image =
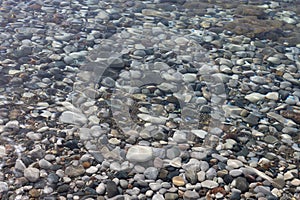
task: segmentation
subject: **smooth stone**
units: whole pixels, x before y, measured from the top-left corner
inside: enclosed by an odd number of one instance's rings
[[[156,180],[159,172],[157,168],[153,167],[151,167],[147,168],[144,172],[144,176],[148,179],[152,180]]]
[[[24,171],[24,177],[28,179],[31,182],[35,182],[39,180],[40,176],[40,170],[36,168],[30,167],[28,169],[27,167]]]
[[[271,135],[268,135],[264,137],[264,141],[268,143],[273,144],[277,142],[279,140],[277,138]]]
[[[178,194],[174,193],[165,193],[165,200],[177,200],[178,198]]]
[[[49,169],[54,165],[52,163],[44,159],[42,159],[38,162],[40,167],[40,168],[45,169]]]
[[[59,119],[61,123],[65,123],[78,125],[82,125],[87,123],[87,118],[83,114],[77,113],[70,111],[64,111],[60,117]]]
[[[107,195],[110,199],[111,198],[115,196],[119,195],[119,191],[117,185],[114,181],[109,181],[106,183],[106,187]]]
[[[165,200],[165,199],[162,194],[156,193],[158,194],[153,195],[153,196],[152,200]]]
[[[105,194],[106,190],[106,187],[104,183],[100,183],[96,188],[96,192],[101,195]]]
[[[215,169],[213,168],[209,168],[206,172],[206,177],[208,180],[212,180],[213,178],[217,176],[217,173]]]
[[[87,170],[86,168],[86,173],[89,174],[95,174],[98,170],[98,168],[96,166],[93,166],[89,167]]]
[[[192,130],[190,131],[198,137],[202,139],[204,139],[208,133],[206,131],[202,130]]]
[[[151,160],[153,157],[153,152],[151,147],[144,146],[140,146],[136,145],[131,147],[130,147],[127,153],[126,157],[129,161],[134,162],[145,162]]]
[[[184,181],[183,177],[180,176],[176,176],[172,178],[172,183],[176,186],[180,187],[185,185],[185,181]]]
[[[232,200],[240,200],[241,198],[241,192],[239,191],[233,191],[231,194],[229,199]]]
[[[245,165],[239,160],[233,159],[228,159],[227,161],[227,165],[232,168],[237,169],[235,168],[239,168]]]
[[[241,177],[237,177],[239,178],[234,179],[234,183],[235,187],[241,191],[243,193],[248,191],[249,189],[249,184],[246,179],[247,178]]]
[[[279,98],[279,93],[277,92],[271,92],[267,93],[265,97],[268,99],[277,101]]]
[[[183,199],[186,200],[198,200],[200,197],[198,193],[194,191],[190,191],[188,190],[184,192]]]
[[[0,193],[3,193],[8,191],[9,190],[8,185],[6,182],[0,182]]]
[[[253,76],[249,78],[251,79],[250,80],[254,82],[254,83],[261,84],[266,84],[267,82],[266,78],[265,77],[257,76]]]
[[[219,184],[217,182],[210,180],[206,180],[202,182],[201,181],[201,185],[202,187],[210,189],[218,187]]]
[[[150,122],[154,124],[165,124],[167,119],[163,117],[155,117],[148,114],[138,114],[137,116],[141,119],[147,122]]]
[[[300,179],[294,178],[296,179],[293,179],[290,183],[291,185],[296,187],[300,186]]]
[[[162,188],[160,183],[150,183],[149,186],[150,187],[152,191],[157,191],[161,189]]]
[[[205,180],[206,174],[204,171],[201,171],[197,173],[197,178],[199,182],[201,182]]]
[[[255,103],[259,101],[264,99],[265,97],[265,95],[259,93],[253,92],[255,93],[252,93],[248,95],[245,96],[245,99],[249,100],[250,102]]]
[[[243,171],[239,169],[236,169],[229,171],[229,175],[234,176],[232,177],[237,177],[242,175],[243,173]]]
[[[71,177],[76,177],[80,176],[85,173],[85,170],[83,166],[81,165],[77,166],[70,166],[66,167],[65,172],[65,174]]]
[[[178,130],[177,129],[173,135],[173,140],[178,143],[183,143],[187,142],[187,134],[185,132]]]

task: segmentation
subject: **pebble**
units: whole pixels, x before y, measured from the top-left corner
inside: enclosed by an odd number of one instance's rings
[[[130,147],[127,153],[126,158],[131,162],[145,162],[151,160],[153,157],[153,152],[151,147],[149,147],[136,145],[131,147]]]
[[[148,168],[144,171],[145,178],[146,177],[148,179],[152,180],[156,180],[159,172],[158,173],[158,169],[154,167],[150,167]]]
[[[40,170],[36,168],[32,167],[30,167],[25,169],[24,170],[24,177],[25,177],[31,182],[35,182],[39,180],[40,176]]]
[[[234,159],[228,159],[227,161],[227,165],[232,168],[237,169],[235,168],[239,168],[243,166],[243,163],[241,161]]]
[[[8,185],[6,182],[0,182],[0,193],[3,193],[8,191],[9,190]]]
[[[216,182],[212,180],[206,180],[202,182],[201,181],[201,185],[203,188],[207,188],[210,189],[218,187],[219,184]]]
[[[197,192],[193,191],[190,191],[188,190],[184,192],[183,199],[186,200],[196,200],[200,198],[199,194]]]
[[[172,182],[175,186],[180,187],[185,185],[185,180],[180,176],[175,176],[172,178]]]
[[[59,119],[61,123],[65,123],[78,125],[82,125],[87,123],[87,118],[83,114],[77,113],[70,111],[67,111],[63,112]]]
[[[249,184],[245,178],[243,177],[236,177],[238,178],[234,179],[234,181],[233,185],[235,185],[235,189],[236,188],[242,192],[243,193],[248,191],[249,189]]]
[[[245,96],[245,100],[246,99],[253,103],[257,103],[259,101],[263,100],[265,97],[265,95],[258,93],[254,92],[254,93],[249,94]]]
[[[113,181],[108,181],[106,184],[106,189],[107,195],[110,199],[111,198],[115,196],[119,195],[119,191],[115,182]]]

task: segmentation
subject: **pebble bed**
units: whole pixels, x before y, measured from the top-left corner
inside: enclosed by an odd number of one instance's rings
[[[172,200],[226,199],[231,200],[296,200],[300,199],[300,40],[300,2],[296,0],[267,1],[263,0],[241,1],[213,0],[112,0],[74,0],[70,1],[52,0],[38,1],[0,0],[0,199],[6,200],[102,200],[106,199],[119,200],[135,199]]]

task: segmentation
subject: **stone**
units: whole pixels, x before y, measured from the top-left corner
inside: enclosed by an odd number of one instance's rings
[[[202,187],[210,189],[218,187],[219,184],[216,182],[212,180],[206,180],[202,182],[201,181],[201,185]]]
[[[208,133],[206,131],[202,130],[192,130],[190,131],[198,137],[202,139],[204,139]]]
[[[9,185],[5,182],[0,181],[0,193],[3,193],[8,191],[9,190],[8,186]]]
[[[130,147],[128,150],[126,157],[129,161],[134,162],[145,162],[151,160],[153,157],[153,152],[151,147],[135,145],[135,146]]]
[[[241,177],[237,177],[239,178],[234,179],[235,184],[234,184],[237,189],[238,189],[243,193],[248,191],[249,189],[249,184],[246,179],[247,178]]]
[[[268,99],[276,101],[279,99],[279,93],[277,92],[271,92],[267,93],[265,97]]]
[[[249,94],[245,96],[245,99],[249,100],[250,102],[255,103],[264,99],[265,97],[265,95],[258,93],[254,92],[254,93]]]
[[[176,186],[180,187],[185,185],[185,181],[184,181],[183,177],[179,176],[174,176],[172,179],[172,183]]]
[[[65,172],[65,174],[71,177],[76,177],[80,176],[85,173],[85,170],[83,166],[81,165],[77,166],[70,166],[66,167]]]
[[[192,191],[188,190],[184,192],[183,199],[186,200],[198,200],[200,197],[198,193],[194,191]]]
[[[40,176],[40,170],[36,168],[30,167],[29,167],[25,169],[24,172],[24,177],[25,177],[31,182],[35,182],[39,180]]]
[[[53,166],[52,163],[51,163],[48,161],[44,159],[42,159],[38,162],[40,167],[40,168],[45,169],[49,169]]]
[[[73,124],[78,125],[83,125],[87,123],[87,117],[80,113],[76,113],[71,111],[64,111],[60,117],[59,119],[61,123]]]
[[[115,196],[119,195],[119,191],[117,185],[114,181],[109,181],[106,183],[106,187],[107,195],[110,199],[111,198]]]
[[[104,183],[100,183],[96,188],[96,192],[101,195],[104,195],[106,191],[106,187]]]
[[[165,193],[165,200],[177,200],[178,198],[178,194],[174,193]]]
[[[88,174],[92,174],[91,175],[96,173],[98,170],[99,169],[95,166],[93,166],[89,167],[87,170],[86,168],[86,173]]]
[[[244,166],[242,162],[238,160],[234,159],[228,159],[227,161],[227,165],[232,168],[237,169],[235,168],[239,168],[243,166]]]
[[[150,183],[149,186],[150,187],[152,191],[157,191],[161,189],[161,184],[159,183]]]
[[[144,176],[148,179],[152,180],[156,180],[159,172],[158,173],[158,169],[155,167],[151,167],[147,168],[144,172]]]

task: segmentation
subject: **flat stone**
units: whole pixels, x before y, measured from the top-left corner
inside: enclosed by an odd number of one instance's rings
[[[237,169],[235,168],[239,168],[245,165],[240,161],[235,159],[228,159],[227,161],[227,165],[232,168]]]
[[[190,190],[186,191],[185,190],[183,197],[184,200],[198,200],[200,197],[198,193],[194,191],[188,191]]]
[[[277,92],[271,92],[267,93],[265,97],[268,99],[277,101],[279,98],[279,93]]]
[[[35,182],[39,180],[40,176],[40,170],[36,168],[30,167],[28,169],[27,167],[24,171],[24,177],[25,177],[31,182]]]
[[[60,117],[59,119],[61,123],[65,123],[79,125],[83,125],[87,123],[87,117],[80,113],[76,113],[71,111],[64,111]]]
[[[89,167],[87,170],[86,168],[86,173],[89,174],[95,174],[98,170],[98,168],[96,166],[93,166]]]
[[[178,194],[174,193],[165,193],[165,200],[177,200],[178,198]]]
[[[147,122],[150,122],[154,124],[165,124],[167,119],[163,117],[155,117],[148,114],[138,114],[137,116],[141,119]]]
[[[265,97],[265,95],[258,93],[254,92],[254,93],[249,94],[245,96],[245,99],[249,100],[250,102],[255,103],[259,101],[264,99]]]
[[[294,178],[296,179],[293,179],[290,183],[291,185],[296,187],[300,186],[300,179]]]
[[[214,181],[210,180],[206,180],[202,182],[201,181],[201,185],[202,187],[210,189],[218,187],[218,183]]]
[[[192,130],[190,131],[198,137],[202,139],[204,139],[208,133],[206,131],[202,130]]]
[[[150,187],[152,191],[156,191],[160,190],[162,186],[161,185],[160,183],[150,183],[149,186]]]
[[[180,176],[176,176],[172,178],[172,183],[176,186],[180,187],[185,185],[185,181],[184,181],[183,177]]]
[[[134,162],[145,162],[151,160],[153,157],[153,152],[151,147],[143,146],[135,145],[137,146],[134,146],[130,147],[127,153],[126,157],[129,161]]]
[[[65,172],[65,174],[71,177],[76,177],[81,175],[85,173],[85,170],[83,166],[81,165],[77,166],[70,166],[66,167]]]

